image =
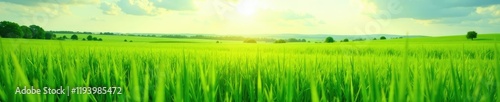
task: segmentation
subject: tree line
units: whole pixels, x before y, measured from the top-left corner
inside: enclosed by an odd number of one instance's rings
[[[82,38],[83,41],[103,41],[103,39],[101,38],[93,37],[92,35],[88,35],[86,38]],[[79,39],[77,35],[75,34],[74,33],[71,37],[72,40],[78,40]]]
[[[55,33],[59,33],[74,34],[97,34],[97,33],[90,32],[86,31],[46,31],[48,32]],[[103,35],[119,35],[112,32],[99,32],[98,34]]]
[[[327,43],[332,43],[337,42],[332,38],[334,37],[327,37],[324,42]],[[357,38],[359,39],[354,39],[350,41],[364,41],[367,39]],[[346,38],[347,39],[340,40],[340,42],[349,42],[350,40]],[[387,38],[384,36],[382,36],[378,39],[382,40],[386,40]],[[377,38],[373,38],[373,40],[377,40]],[[401,36],[400,38],[402,38]]]
[[[45,31],[43,28],[37,25],[30,25],[28,26],[24,25],[20,26],[20,25],[14,22],[6,21],[1,21],[0,24],[0,37],[7,38],[18,38],[37,39],[55,39],[56,37],[56,35],[54,33],[46,32]]]
[[[37,25],[30,25],[28,26],[24,25],[20,25],[14,22],[6,21],[1,21],[0,24],[0,37],[5,38],[17,38],[36,39],[53,39],[64,40],[69,38],[65,36],[65,35],[61,37],[56,37],[56,34],[53,33],[75,33],[75,32],[71,31],[46,31],[41,27]],[[85,39],[84,37],[82,40],[95,41],[102,41],[103,39],[101,38],[93,37],[90,35]],[[75,34],[71,35],[71,39],[76,40],[78,40],[78,36]],[[78,33],[88,34],[93,34],[90,32],[76,32]]]
[[[282,39],[274,40],[274,43],[279,43],[294,42],[307,42],[306,39],[288,38],[290,39],[284,40],[286,39]],[[257,43],[257,40],[252,38],[247,38],[242,42],[247,43]]]
[[[87,32],[73,31],[48,31],[46,32],[57,33],[66,33],[79,34],[94,34],[91,32]]]

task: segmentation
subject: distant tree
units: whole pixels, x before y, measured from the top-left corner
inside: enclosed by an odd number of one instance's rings
[[[31,30],[28,26],[21,26],[21,30],[22,30],[24,34],[23,38],[28,38],[28,39],[33,37],[33,34]]]
[[[328,37],[325,39],[325,43],[332,43],[336,41],[332,38],[332,37]]]
[[[59,38],[55,38],[58,40],[66,40],[62,37],[57,37]]]
[[[350,41],[365,41],[367,39],[359,38],[355,38],[357,39],[353,39]]]
[[[216,43],[221,43],[218,41],[216,41]]]
[[[280,40],[276,40],[275,43],[286,43],[286,41],[282,39],[278,39]]]
[[[291,38],[286,41],[288,42],[302,42],[302,39]]]
[[[474,40],[472,39],[477,38],[477,33],[474,31],[469,31],[466,36],[467,39]]]
[[[71,37],[72,40],[78,40],[78,36],[75,34],[74,33]]]
[[[255,39],[246,39],[245,38],[244,43],[257,43]]]
[[[97,37],[93,37],[92,40],[97,41],[98,41],[98,38]]]
[[[24,36],[21,28],[17,23],[8,21],[1,21],[0,24],[0,36],[6,38],[19,38]]]
[[[342,42],[349,42],[349,39],[345,38],[347,39],[342,40]]]
[[[377,38],[373,38],[372,40],[377,40]]]
[[[129,42],[133,42],[131,39]]]
[[[301,42],[306,42],[306,39],[302,39]]]
[[[98,41],[103,41],[103,39],[101,38],[99,38]]]
[[[81,40],[85,41],[87,39],[84,38]]]
[[[380,40],[386,40],[386,38],[387,37],[384,36],[380,37]]]
[[[93,38],[90,34],[88,37],[87,35],[87,40],[89,41],[93,40]]]
[[[47,32],[46,34],[45,32],[45,37],[43,38],[48,39],[55,39],[56,37],[57,36],[53,33]]]
[[[127,42],[126,38],[124,41],[125,42]]]
[[[45,30],[41,27],[36,25],[31,25],[29,26],[32,32],[32,34],[33,38],[38,39],[45,39],[46,35],[44,34],[46,34]]]

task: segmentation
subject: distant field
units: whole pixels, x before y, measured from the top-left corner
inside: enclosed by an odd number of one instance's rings
[[[405,101],[420,102],[436,101],[463,102],[494,102],[500,100],[500,67],[499,48],[496,44],[500,42],[500,34],[481,35],[475,40],[467,40],[464,36],[428,37],[404,39],[372,40],[357,42],[315,43],[286,43],[282,44],[266,43],[248,44],[241,41],[220,41],[224,43],[215,43],[216,40],[159,38],[104,35],[92,35],[105,41],[41,40],[0,38],[0,69],[0,102],[26,101],[153,101],[160,102],[183,101],[190,102],[203,100],[208,102],[233,101],[237,102],[274,101],[280,102],[341,101],[382,101],[401,102]],[[68,86],[72,87],[101,86],[114,86],[123,88],[123,94],[117,95],[106,94],[102,95],[95,94],[75,95],[22,95],[14,94],[16,86]],[[57,36],[65,35],[70,38],[71,34],[57,34]],[[88,36],[80,34],[79,39]],[[125,38],[134,42],[124,42]],[[343,38],[334,38],[338,40]]]
[[[421,42],[426,42],[433,43],[440,42],[447,43],[445,42],[452,43],[458,43],[456,42],[463,43],[489,43],[496,42],[500,41],[500,34],[482,34],[477,36],[479,37],[477,38],[472,41],[468,39],[466,39],[465,35],[452,36],[434,37],[427,37],[413,38],[409,39],[409,41],[414,43]],[[403,41],[406,39],[394,39],[392,40],[399,41]]]
[[[111,42],[124,42],[124,40],[128,40],[128,41],[132,40],[134,42],[159,43],[184,43],[182,42],[189,43],[215,43],[216,40],[197,39],[192,39],[174,38],[170,38],[152,37],[132,36],[113,35],[100,35],[94,34],[91,36],[101,38],[104,40],[102,41]],[[77,34],[77,35],[81,41],[82,39],[83,38],[87,39],[85,38],[90,34]],[[63,36],[67,36],[69,38],[74,34],[55,34],[59,37]],[[231,42],[235,42],[233,41],[228,41]]]
[[[101,35],[93,34],[92,36],[105,39],[103,40],[105,41],[118,42],[122,42],[125,40],[132,40],[135,42],[154,42],[159,43],[157,42],[176,43],[188,42],[195,43],[215,43],[217,40],[201,39],[176,38],[170,38],[152,37],[132,36],[110,35]],[[472,42],[467,39],[465,39],[465,35],[460,35],[458,36],[454,36],[432,37],[423,37],[411,38],[409,39],[410,43],[423,43],[427,42],[431,43],[440,42],[457,42],[468,43]],[[481,43],[486,42],[486,43],[491,42],[500,41],[500,34],[482,34],[481,36],[480,34],[478,39],[475,39],[474,43],[479,42]],[[399,39],[377,40],[373,41],[369,39],[368,40],[361,43],[370,42],[404,42],[407,40],[405,39]],[[222,41],[232,43],[242,43],[242,41],[226,40],[220,40],[218,41]],[[85,38],[90,34],[76,34],[78,35],[80,40],[83,38]],[[74,34],[55,34],[59,37],[64,36],[70,37]],[[320,40],[316,39],[311,39],[311,43],[318,42],[322,42],[325,40],[323,39]],[[337,42],[345,38],[334,38]],[[262,43],[266,43],[264,42],[259,42]]]

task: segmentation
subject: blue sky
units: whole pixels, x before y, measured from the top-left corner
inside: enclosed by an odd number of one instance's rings
[[[418,35],[427,35],[431,36],[464,34],[468,31],[474,30],[480,33],[500,33],[500,0],[371,0],[0,0],[0,20],[14,21],[24,25],[37,24],[48,30],[60,30],[106,32],[139,33],[189,33],[246,35],[257,34],[281,34],[285,33],[306,34],[401,34],[407,33]]]

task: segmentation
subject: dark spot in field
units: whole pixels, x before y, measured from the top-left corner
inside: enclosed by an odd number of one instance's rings
[[[183,41],[182,41],[152,41],[149,43],[199,43],[197,42]]]

